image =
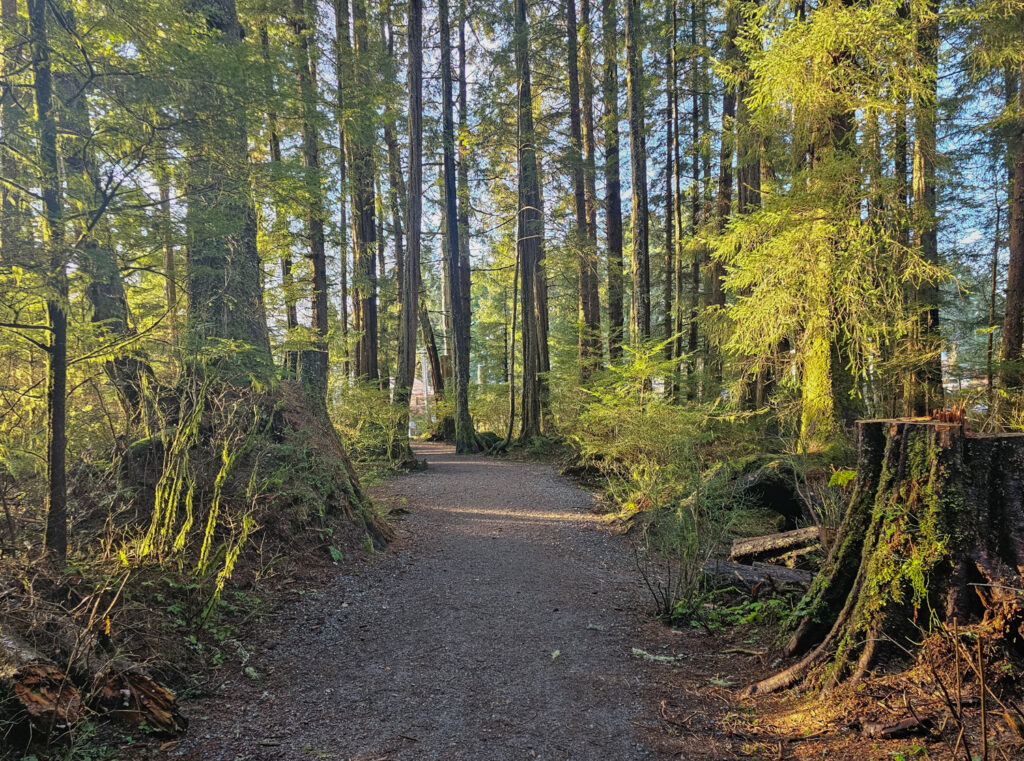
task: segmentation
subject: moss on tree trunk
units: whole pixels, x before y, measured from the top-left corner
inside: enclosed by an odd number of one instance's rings
[[[921,633],[941,622],[983,620],[1009,639],[1019,642],[1024,634],[1024,601],[1015,590],[1020,584],[1020,563],[1024,558],[1024,435],[979,436],[968,434],[960,424],[918,420],[885,420],[859,422],[858,480],[831,555],[797,611],[804,617],[787,646],[788,655],[803,655],[802,659],[785,671],[748,688],[750,694],[784,688],[800,682],[828,687],[897,662],[921,638]]]

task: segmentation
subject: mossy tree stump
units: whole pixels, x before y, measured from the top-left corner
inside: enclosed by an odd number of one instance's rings
[[[859,421],[857,482],[831,554],[798,609],[803,619],[786,646],[786,655],[804,657],[783,672],[749,687],[747,695],[782,689],[803,681],[828,687],[896,662],[921,639],[921,632],[942,623],[982,621],[1012,642],[1024,642],[1024,595],[1021,591],[1024,565],[1024,434],[978,435],[967,432],[962,424],[913,419]]]

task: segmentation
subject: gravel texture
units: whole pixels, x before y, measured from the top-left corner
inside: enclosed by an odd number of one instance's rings
[[[593,499],[546,465],[482,457],[457,456],[445,445],[419,445],[416,452],[430,463],[427,470],[394,478],[374,493],[377,498],[408,509],[393,546],[269,618],[262,642],[248,663],[260,678],[232,677],[212,696],[190,703],[190,733],[175,750],[192,761],[334,758],[355,761],[501,761],[508,759],[623,761],[649,758],[633,729],[640,715],[645,666],[630,653],[637,637],[638,606],[643,594],[627,542],[605,530],[591,509]]]

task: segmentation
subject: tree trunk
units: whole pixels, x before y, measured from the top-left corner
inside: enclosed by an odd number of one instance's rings
[[[354,361],[354,371],[357,378],[364,380],[378,380],[378,348],[377,281],[375,250],[377,234],[376,225],[374,180],[375,172],[373,149],[376,136],[376,125],[369,92],[372,74],[365,0],[353,0],[352,11],[355,45],[352,60],[352,72],[348,81],[353,83],[353,103],[349,104],[351,112],[360,114],[358,120],[349,120],[346,137],[353,184],[352,198],[354,222],[353,300],[353,328],[357,334]]]
[[[599,363],[600,355],[600,317],[596,297],[596,273],[592,265],[590,230],[587,213],[587,195],[583,151],[583,130],[580,105],[578,29],[575,0],[565,0],[566,44],[567,53],[570,127],[569,160],[573,180],[575,221],[575,243],[578,266],[578,370],[581,380],[585,380],[591,376]]]
[[[67,315],[65,310],[68,294],[66,267],[63,202],[58,160],[56,127],[52,97],[52,72],[47,24],[47,3],[43,0],[29,0],[28,4],[33,85],[40,176],[38,180],[43,202],[42,232],[47,258],[47,280],[50,291],[46,303],[49,332],[46,379],[47,422],[46,473],[47,481],[45,547],[60,566],[64,562],[67,544],[66,425],[67,364]]]
[[[667,362],[674,358],[674,319],[673,300],[676,293],[675,280],[676,272],[675,255],[677,228],[677,207],[678,199],[674,191],[677,169],[675,161],[677,144],[675,117],[675,59],[676,53],[675,0],[665,0],[665,27],[667,31],[664,74],[665,78],[665,100],[664,122],[666,134],[665,145],[665,240],[662,307],[662,330],[664,342],[663,356]],[[670,370],[665,379],[665,394],[669,399],[675,395],[675,376]]]
[[[460,278],[460,301],[465,329],[465,356],[471,359],[472,317],[471,305],[470,216],[471,206],[468,171],[470,161],[468,143],[469,134],[468,115],[467,51],[465,34],[466,20],[466,0],[458,0],[458,46],[459,56],[458,79],[458,123],[457,160],[457,184]]]
[[[444,398],[444,384],[443,371],[434,331],[427,310],[425,300],[421,298],[419,302],[419,309],[418,316],[421,335],[428,358],[434,397],[439,400]]]
[[[630,343],[638,346],[651,337],[651,305],[647,171],[646,129],[643,84],[643,43],[641,36],[643,26],[641,0],[627,0],[626,27],[627,86],[629,107],[631,173],[632,293],[630,331]]]
[[[541,342],[546,339],[541,325],[537,298],[543,276],[540,261],[543,248],[543,227],[533,114],[533,103],[529,56],[529,33],[525,0],[515,0],[514,41],[518,83],[518,131],[519,197],[517,245],[522,281],[522,335],[523,372],[520,440],[525,442],[540,435],[543,387],[541,377],[543,366]]]
[[[184,119],[183,128],[186,178],[182,187],[187,198],[186,230],[188,239],[186,265],[189,340],[196,348],[224,341],[235,341],[248,348],[257,363],[270,365],[270,352],[262,290],[262,271],[257,248],[257,224],[249,183],[248,146],[244,93],[232,90],[237,82],[224,83],[223,78],[235,74],[218,68],[201,54],[195,57],[202,72],[196,75],[183,103]],[[243,34],[233,0],[210,0],[203,5],[206,25],[220,33],[206,44],[222,44],[233,50],[239,46]]]
[[[698,0],[691,0],[691,18],[690,39],[691,55],[691,76],[690,80],[691,96],[691,149],[693,153],[691,168],[691,201],[690,238],[694,241],[700,220],[701,206],[701,162],[702,152],[699,147],[701,119],[700,100],[701,96],[700,57],[696,52],[698,40]],[[687,342],[687,374],[688,378],[687,399],[693,399],[698,396],[697,371],[696,360],[699,341],[699,312],[701,300],[701,280],[702,248],[694,242],[691,246],[690,279],[691,290]]]
[[[408,82],[409,104],[408,135],[408,181],[406,197],[406,223],[407,249],[404,264],[400,269],[399,298],[400,307],[398,331],[398,366],[395,389],[395,401],[402,409],[400,437],[407,442],[408,436],[408,410],[416,369],[416,324],[420,306],[421,257],[423,103],[422,0],[408,0]],[[425,308],[421,314],[426,319]]]
[[[19,40],[25,36],[18,12],[18,0],[0,0],[0,80],[11,81],[22,63],[22,44]],[[0,151],[0,178],[15,179],[20,175],[16,156],[19,146],[18,136],[22,117],[21,111],[16,102],[13,88],[5,88],[0,95],[0,135],[5,145]],[[20,244],[23,234],[16,194],[7,183],[0,182],[0,263],[10,264],[21,261]]]
[[[92,309],[91,322],[99,328],[99,332],[118,347],[111,350],[112,357],[104,362],[104,372],[116,391],[125,414],[132,423],[141,423],[145,409],[143,391],[145,383],[153,377],[152,370],[140,352],[127,344],[136,333],[129,320],[129,309],[117,253],[111,246],[103,244],[98,231],[109,231],[105,214],[96,212],[105,208],[99,167],[91,141],[88,95],[90,86],[72,73],[58,73],[56,78],[63,100],[61,123],[66,134],[63,153],[69,203],[79,210],[74,228],[79,236],[75,247],[83,255],[77,260],[88,279],[84,293]],[[76,30],[76,20],[71,9],[64,9],[64,23],[69,30]]]
[[[285,305],[286,326],[285,347],[283,360],[284,368],[294,376],[298,370],[298,355],[292,344],[298,324],[295,288],[292,270],[291,245],[282,244],[282,240],[288,238],[286,210],[274,184],[271,193],[271,201],[275,214],[273,233],[274,241],[281,249],[280,264],[283,298]],[[273,108],[268,108],[267,114],[268,130],[268,144],[273,171],[280,171],[282,160],[280,137],[278,133],[277,115]],[[267,27],[264,23],[260,28],[261,48],[263,60],[268,72],[267,83],[268,94],[273,97],[275,86],[270,70],[270,45]]]
[[[788,655],[807,654],[792,667],[747,689],[749,694],[785,688],[799,681],[830,686],[902,660],[906,649],[913,649],[933,621],[964,624],[979,620],[1008,639],[1019,640],[1024,632],[1024,604],[1015,590],[1019,584],[1018,559],[1024,555],[1024,435],[976,435],[965,431],[964,424],[914,420],[880,420],[859,422],[857,481],[829,558],[798,608],[804,618],[787,645]]]
[[[313,402],[326,408],[329,364],[328,345],[328,297],[325,228],[325,209],[323,199],[323,186],[320,167],[319,136],[317,126],[317,86],[315,66],[310,53],[310,28],[309,19],[315,17],[315,6],[307,7],[307,0],[292,0],[290,21],[295,37],[294,45],[296,69],[302,106],[302,143],[307,197],[309,201],[306,222],[306,231],[309,237],[309,257],[312,270],[312,346],[301,351],[299,362],[299,379]]]
[[[594,106],[595,90],[593,71],[593,52],[592,13],[590,0],[581,0],[580,53],[580,64],[582,81],[583,141],[583,161],[587,239],[587,247],[584,253],[587,265],[586,295],[590,317],[589,326],[594,355],[594,366],[600,367],[602,354],[601,321],[597,243],[596,192],[596,166],[595,162],[596,142]]]
[[[348,143],[345,92],[350,85],[347,81],[352,55],[349,27],[349,9],[348,0],[334,0],[335,24],[335,71],[337,82],[337,98],[335,111],[339,134],[338,174],[339,220],[338,230],[339,242],[339,324],[341,337],[342,369],[347,378],[350,372],[349,315],[348,262],[348,210],[347,153],[351,148]]]
[[[609,361],[613,363],[621,357],[624,325],[623,242],[620,171],[618,81],[618,38],[616,5],[614,0],[601,0],[602,26],[602,44],[604,59],[602,91],[604,111],[603,125],[605,156],[604,174],[606,191],[605,202],[607,249],[607,281],[609,329],[608,334],[608,349]]]
[[[448,0],[440,0],[438,10],[440,26],[442,101],[443,180],[444,184],[446,253],[448,260],[448,281],[451,300],[452,344],[454,351],[453,381],[455,438],[456,452],[463,453],[478,451],[478,444],[469,409],[468,393],[469,379],[469,330],[463,303],[463,285],[459,222],[458,196],[455,157],[450,29]]]
[[[913,171],[913,189],[917,234],[922,260],[933,266],[939,266],[936,171],[937,132],[939,41],[938,0],[927,0],[922,9],[917,28],[917,66],[924,85],[915,100],[915,141]],[[939,289],[935,282],[925,281],[919,287],[916,294],[917,308],[920,312],[917,347],[922,354],[920,364],[914,373],[912,393],[908,395],[911,405],[910,414],[920,416],[942,407],[943,394],[941,356],[941,337],[939,333]]]
[[[1012,177],[1009,199],[1010,230],[1009,239],[1009,268],[1006,290],[1006,303],[1002,334],[1000,382],[1004,388],[1020,388],[1024,383],[1024,370],[1021,366],[1022,349],[1024,345],[1024,63],[1017,76],[1017,90],[1016,94],[1018,115],[1012,126],[1007,148],[1007,157]]]

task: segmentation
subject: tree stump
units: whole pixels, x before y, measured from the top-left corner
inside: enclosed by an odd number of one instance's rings
[[[962,423],[912,419],[862,421],[857,424],[859,433],[857,478],[849,506],[829,557],[797,610],[803,619],[786,646],[786,655],[804,657],[789,669],[747,688],[747,695],[786,688],[802,681],[830,687],[902,659],[924,632],[941,623],[981,621],[1013,644],[1024,642],[1024,443],[1024,434],[979,435],[968,432]]]

